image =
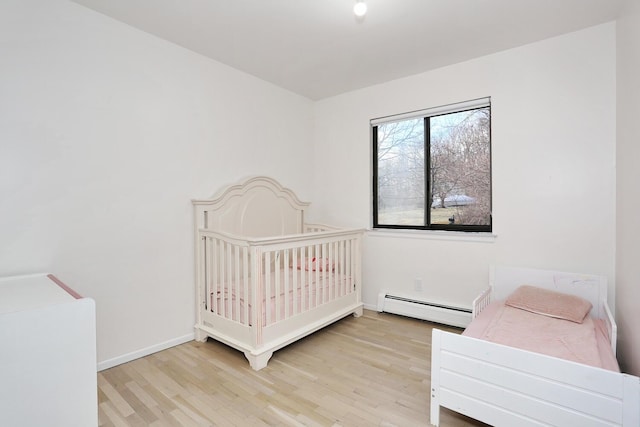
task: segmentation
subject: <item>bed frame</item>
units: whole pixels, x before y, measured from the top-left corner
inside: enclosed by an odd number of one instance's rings
[[[640,378],[489,342],[465,336],[434,329],[432,338],[431,407],[431,425],[439,425],[440,407],[444,407],[495,426],[613,426],[640,427]],[[615,355],[616,326],[607,304],[607,286],[606,277],[528,269],[499,267],[491,269],[490,287],[474,301],[473,318],[493,300],[503,299],[520,285],[527,284],[581,296],[593,304],[591,315],[605,320]]]
[[[300,201],[292,191],[283,187],[270,177],[258,176],[229,187],[210,200],[194,200],[196,301],[197,315],[195,328],[196,340],[203,341],[210,337],[243,352],[255,371],[265,367],[275,351],[309,334],[350,314],[362,316],[363,305],[361,301],[361,251],[362,229],[341,229],[320,224],[305,224],[304,213],[309,204]]]

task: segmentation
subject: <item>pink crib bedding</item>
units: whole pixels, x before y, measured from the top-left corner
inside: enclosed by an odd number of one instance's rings
[[[503,301],[493,302],[482,311],[464,331],[463,335],[481,339],[501,344],[519,348],[619,372],[619,366],[611,348],[604,323],[601,319],[595,319],[587,316],[582,323],[577,323],[566,320],[549,317],[505,305]]]
[[[277,321],[314,308],[321,304],[331,301],[352,292],[348,284],[352,282],[350,277],[337,271],[310,271],[304,270],[282,269],[278,275],[275,271],[271,272],[268,282],[263,275],[262,317],[264,326],[269,325]],[[244,293],[244,283],[231,283],[231,287],[226,283],[223,289],[213,290],[210,295],[210,306],[215,312],[242,324],[251,324],[252,312],[251,297],[245,298]],[[245,316],[245,306],[249,309],[248,316]],[[267,296],[266,287],[269,282],[269,291]],[[231,288],[231,298],[229,298],[229,288]],[[288,276],[287,286],[285,276]]]

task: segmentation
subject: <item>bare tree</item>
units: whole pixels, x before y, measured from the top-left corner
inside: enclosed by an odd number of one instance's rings
[[[450,192],[469,197],[473,202],[459,207],[456,211],[456,223],[474,225],[489,224],[490,220],[490,129],[489,125],[490,115],[488,107],[459,113],[456,114],[456,121],[442,133],[447,136],[442,143],[447,156],[449,165],[443,172],[441,178],[446,184],[438,184]]]
[[[455,223],[473,225],[490,223],[491,188],[490,175],[490,113],[488,107],[430,118],[430,153],[424,153],[424,120],[420,118],[388,123],[378,126],[378,210],[418,210],[437,206],[441,208],[456,204]],[[425,156],[429,156],[429,190],[425,189]],[[451,202],[451,199],[466,201],[462,203]]]

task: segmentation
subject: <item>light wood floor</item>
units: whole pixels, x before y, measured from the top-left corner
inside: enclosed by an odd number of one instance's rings
[[[99,426],[425,426],[429,425],[430,343],[432,323],[366,310],[361,318],[348,317],[275,353],[266,368],[257,372],[251,369],[243,354],[211,339],[205,343],[190,342],[98,373]],[[484,424],[442,409],[441,426],[480,426]]]

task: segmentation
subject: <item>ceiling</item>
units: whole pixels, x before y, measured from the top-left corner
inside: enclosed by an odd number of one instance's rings
[[[356,0],[73,0],[78,3],[149,33],[314,100],[320,99],[496,52],[606,22],[615,20],[621,4],[620,0],[366,0],[368,12],[364,19],[357,19],[351,11]]]

